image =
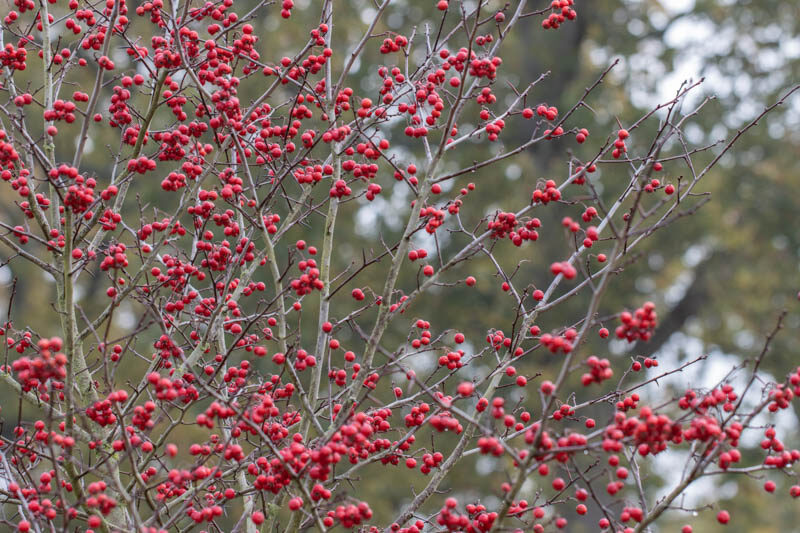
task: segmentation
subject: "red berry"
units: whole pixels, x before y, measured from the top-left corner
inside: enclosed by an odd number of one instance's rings
[[[457,390],[458,394],[464,397],[470,396],[474,392],[474,387],[473,383],[469,382],[463,382],[458,385]]]

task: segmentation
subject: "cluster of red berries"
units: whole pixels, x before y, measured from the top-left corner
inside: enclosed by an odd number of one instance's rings
[[[267,289],[263,280],[210,275],[235,270],[258,259],[257,240],[238,221],[263,211],[256,194],[235,171],[260,169],[257,183],[279,188],[285,176],[306,190],[334,174],[334,164],[308,156],[320,140],[336,152],[346,179],[331,180],[330,198],[342,199],[363,192],[368,201],[380,194],[381,159],[391,160],[389,139],[362,130],[401,115],[407,136],[424,139],[448,113],[453,93],[461,94],[475,77],[481,84],[473,93],[483,128],[464,136],[497,141],[512,113],[498,114],[490,107],[502,99],[494,82],[503,60],[486,46],[504,33],[475,36],[476,49],[437,50],[439,64],[408,80],[401,67],[379,66],[375,101],[311,76],[321,73],[334,53],[326,44],[327,24],[312,29],[308,48],[298,58],[261,59],[256,30],[232,10],[233,0],[188,9],[192,25],[208,18],[208,39],[184,23],[172,37],[155,36],[148,47],[128,42],[126,65],[149,60],[156,68],[177,69],[190,60],[209,98],[187,99],[184,85],[167,76],[161,88],[152,72],[153,103],[169,108],[179,124],[154,132],[147,121],[134,125],[142,110],[129,108],[145,75],[116,76],[110,87],[109,125],[119,127],[122,143],[141,148],[153,139],[147,157],[138,149],[127,165],[128,173],[150,173],[168,162],[160,187],[167,192],[192,187],[188,222],[168,217],[140,225],[138,249],[146,254],[187,234],[198,255],[158,253],[159,266],[146,265],[140,278],[117,270],[127,268],[130,251],[121,243],[107,247],[100,268],[113,274],[110,298],[128,282],[135,297],[152,298],[165,327],[153,344],[154,371],[147,376],[147,402],[128,406],[128,393],[121,389],[81,410],[98,426],[119,425],[124,434],[86,444],[95,456],[111,450],[150,454],[156,446],[146,435],[165,412],[180,403],[195,415],[194,425],[205,430],[225,425],[231,438],[214,433],[188,447],[194,465],[184,470],[163,465],[179,451],[170,443],[158,452],[160,465],[145,466],[139,473],[160,504],[175,502],[194,523],[213,522],[226,513],[223,502],[244,495],[231,487],[229,475],[239,462],[255,498],[261,491],[284,495],[289,511],[303,514],[314,505],[326,527],[379,531],[367,524],[374,514],[366,502],[344,499],[333,473],[337,463],[399,465],[428,474],[444,465],[447,449],[413,449],[416,430],[462,433],[467,422],[452,403],[471,404],[490,421],[477,440],[477,452],[498,457],[514,449],[514,467],[531,458],[542,477],[589,448],[590,439],[602,437],[602,451],[618,454],[630,444],[643,456],[661,452],[669,444],[688,440],[706,443],[723,471],[742,459],[737,444],[744,427],[719,415],[736,411],[737,394],[726,384],[707,392],[689,391],[676,403],[686,411],[678,422],[646,406],[637,413],[639,395],[620,398],[612,425],[585,436],[568,424],[583,421],[590,430],[596,422],[583,416],[580,399],[561,399],[561,381],[544,380],[538,388],[546,398],[548,432],[515,402],[519,391],[504,399],[506,385],[527,386],[529,379],[508,362],[526,353],[511,335],[492,329],[486,337],[488,357],[501,361],[493,371],[506,382],[483,398],[475,388],[486,384],[478,375],[454,388],[442,380],[431,404],[423,403],[414,371],[405,370],[409,397],[395,382],[378,393],[393,393],[394,419],[402,416],[408,429],[402,441],[389,440],[396,430],[390,408],[363,409],[349,394],[370,394],[393,377],[347,351],[331,333],[340,333],[350,318],[321,326],[330,355],[329,381],[339,387],[352,386],[330,401],[332,435],[310,441],[298,428],[308,427],[306,393],[294,373],[323,365],[297,343],[277,353],[271,346],[280,316],[275,308],[254,320],[247,298]],[[103,518],[117,505],[104,481],[88,483],[84,513],[58,499],[39,498],[54,489],[74,490],[67,480],[56,486],[57,463],[52,471],[39,467],[28,488],[9,483],[10,495],[24,498],[27,519],[81,518],[91,528],[104,528]],[[70,0],[65,29],[88,35],[54,54],[51,63],[87,65],[69,46],[96,51],[94,69],[114,71],[115,61],[99,52],[108,39],[124,34],[128,22],[126,0],[78,10],[79,0]],[[123,225],[120,211],[104,204],[120,192],[112,185],[95,197],[95,180],[82,177],[77,168],[61,165],[47,173],[53,185],[63,190],[64,206],[107,233]],[[57,392],[62,403],[66,362],[59,339],[40,340],[36,356],[22,357],[11,366],[24,391]],[[460,331],[432,337],[430,322],[419,319],[407,342],[416,353],[402,353],[402,358],[436,356],[440,375],[457,371],[474,357],[443,345],[452,333],[456,346],[467,342]],[[15,429],[11,464],[24,460],[35,466],[46,458],[35,446],[75,446],[64,421],[49,426],[39,421]],[[32,175],[0,130],[0,175],[23,199],[19,205],[29,218],[51,201],[33,190]],[[474,532],[491,530],[499,515],[478,504],[460,505],[449,497],[435,519],[440,530]],[[285,105],[265,102],[245,108],[241,84],[259,70],[276,85],[305,87]],[[509,238],[516,246],[538,238],[539,218],[524,219],[511,212],[497,212],[487,225],[492,239]],[[622,313],[617,336],[631,341],[650,338],[658,318],[649,302],[633,313]],[[288,284],[298,298],[324,288],[316,260],[303,258],[303,249],[313,256],[317,250],[297,240],[299,277]],[[419,223],[430,235],[460,211],[471,184],[453,200],[419,209]],[[48,243],[83,266],[101,252],[85,246],[92,238],[69,244],[56,212]],[[569,238],[589,248],[599,239],[596,207],[586,207],[579,220],[562,219]],[[800,460],[800,452],[787,450],[773,428],[766,429],[762,443],[765,467],[786,468]],[[552,353],[571,353],[577,341],[576,329],[542,335],[538,326],[530,326],[530,337]],[[77,104],[90,102],[90,95],[77,91],[70,101],[56,100],[44,114],[45,121],[75,121]],[[787,408],[800,391],[800,367],[787,384],[769,389],[769,411]],[[543,104],[518,113],[547,123],[546,139],[565,135],[557,108]],[[508,515],[543,520],[545,508],[532,509],[505,482],[500,488],[509,499]],[[553,0],[542,26],[554,29],[576,16],[573,0]],[[585,387],[614,377],[609,360],[590,356],[581,380]],[[13,70],[25,70],[27,39],[0,50],[0,64]],[[196,181],[207,174],[214,146],[227,146],[213,190],[201,190]],[[223,334],[235,338],[228,353],[206,341],[201,324],[218,319]],[[136,13],[165,28],[164,0],[151,0],[136,7]],[[546,180],[531,194],[534,205],[560,201],[562,196],[554,180]],[[630,472],[611,454],[609,495],[622,491]],[[199,375],[174,368],[187,347],[202,352]],[[378,49],[384,55],[409,49],[409,38],[389,33]],[[552,263],[551,273],[569,280],[578,276],[574,259]],[[278,374],[264,376],[251,365],[248,353],[260,358],[270,355]],[[394,169],[398,184],[420,185],[415,164]],[[408,297],[392,294],[391,302],[370,301],[351,316],[377,305],[402,312]],[[531,527],[535,533],[567,527],[567,519],[556,515]],[[646,516],[640,507],[624,506],[619,514],[619,522],[641,522]],[[267,213],[259,221],[268,235],[279,236],[280,215]],[[420,520],[389,527],[394,532],[418,533],[433,524]],[[21,355],[33,345],[31,332],[6,340]],[[560,494],[579,482],[573,475],[553,478],[551,488]],[[116,363],[124,351],[121,345],[100,346],[97,352]],[[586,515],[588,490],[577,487],[575,513]],[[624,157],[628,131],[618,130],[613,157]],[[8,232],[24,244],[35,232],[21,225]],[[578,167],[571,183],[582,184],[596,166]],[[14,99],[20,114],[36,100],[25,92]],[[349,294],[359,303],[375,293],[364,284]],[[631,367],[634,371],[659,365],[654,358],[638,358]],[[433,196],[443,194],[443,180],[423,183]],[[22,13],[37,9],[33,0],[13,0]],[[408,251],[410,262],[428,257],[423,248]],[[248,518],[258,526],[269,518],[255,509]],[[253,442],[268,442],[271,452],[253,453]],[[281,16],[289,18],[294,2],[281,0]],[[586,142],[589,130],[574,128],[576,143]],[[416,265],[426,277],[437,275],[433,265]],[[661,181],[648,178],[646,193],[662,188]],[[442,134],[452,143],[459,130],[454,124]],[[524,435],[525,448],[512,449],[511,439]],[[37,525],[20,519],[19,531],[37,530]],[[97,23],[97,12],[109,20],[116,9],[116,23]],[[204,393],[214,385],[229,401]],[[312,490],[299,496],[292,487],[298,482]],[[507,16],[500,10],[491,15],[499,26]],[[19,12],[7,13],[6,24],[17,23]],[[543,290],[530,293],[536,303],[545,300]],[[43,14],[31,22],[43,32]],[[731,516],[722,510],[717,520],[727,523]],[[437,0],[439,10],[449,9],[448,0]],[[598,524],[608,530],[612,524],[604,516]],[[777,485],[767,480],[764,489],[772,493]],[[261,256],[260,266],[279,258]],[[800,498],[800,487],[793,486],[789,494]],[[468,275],[464,284],[474,286],[477,279]],[[230,463],[223,470],[214,458]],[[311,118],[326,126],[309,126]],[[507,278],[502,290],[513,290]]]
[[[152,415],[156,408],[156,404],[153,402],[148,400],[144,405],[138,405],[134,407],[133,414],[131,421],[133,425],[137,427],[141,431],[145,431],[154,427],[155,423],[152,417]]]
[[[723,410],[727,412],[732,411],[734,407],[733,403],[738,397],[731,384],[725,384],[720,387],[715,388],[700,396],[697,392],[691,389],[687,390],[678,403],[679,407],[684,410],[691,409],[697,413],[704,414],[711,408],[721,405]]]
[[[408,427],[421,426],[423,423],[428,412],[430,412],[430,406],[424,402],[417,406],[413,406],[408,414],[404,416],[405,426]]]
[[[499,351],[503,347],[507,348],[511,346],[512,342],[512,337],[506,337],[502,330],[496,330],[492,333],[486,336],[486,343],[490,344],[495,351]]]
[[[17,374],[17,378],[20,382],[23,390],[28,391],[37,389],[44,394],[48,383],[52,379],[51,386],[55,389],[61,388],[61,384],[65,378],[67,359],[66,355],[60,351],[62,347],[62,340],[56,336],[50,339],[42,339],[37,343],[38,353],[34,358],[23,357],[14,361],[11,365],[11,369]]]
[[[336,198],[340,199],[344,197],[352,195],[352,190],[343,179],[339,179],[334,183],[329,192],[329,196],[332,198]]]
[[[325,284],[319,278],[320,272],[314,259],[301,260],[298,264],[298,268],[303,274],[298,278],[291,280],[290,285],[298,296],[309,294],[315,289],[321,291]]]
[[[543,186],[535,189],[532,194],[532,202],[546,204],[552,201],[557,201],[561,199],[561,193],[556,186],[556,182],[552,180],[547,180]]]
[[[772,466],[776,468],[782,469],[792,465],[796,462],[800,460],[800,450],[795,449],[787,450],[783,442],[777,438],[777,433],[775,427],[770,427],[765,430],[765,437],[760,444],[761,448],[775,453],[773,455],[769,455],[764,459],[764,464],[768,466]]]
[[[116,423],[117,418],[113,411],[112,403],[124,403],[128,397],[127,392],[123,390],[111,392],[106,399],[98,401],[86,408],[86,415],[93,421],[102,427]]]
[[[394,39],[386,37],[383,42],[380,48],[380,52],[383,54],[387,54],[397,52],[408,45],[408,40],[405,36],[401,35],[397,35]]]
[[[432,234],[442,225],[445,219],[445,215],[444,211],[431,206],[420,209],[419,217],[427,222],[425,228],[427,233]]]
[[[145,156],[140,156],[136,159],[128,160],[127,167],[128,172],[135,172],[139,174],[144,174],[148,172],[156,169],[157,165],[156,161],[149,158]]]
[[[53,102],[53,109],[45,110],[43,116],[46,121],[60,121],[62,120],[69,124],[75,121],[76,117],[74,113],[76,106],[72,101],[65,101],[58,99]]]
[[[488,135],[487,136],[488,140],[493,142],[497,140],[500,134],[505,126],[505,121],[498,119],[487,125],[486,124],[485,129]]]
[[[645,357],[642,362],[638,361],[634,361],[631,366],[631,370],[635,372],[641,371],[642,367],[648,369],[659,366],[658,360],[654,358]]]
[[[597,169],[596,164],[590,164],[586,166],[580,165],[576,167],[574,176],[571,181],[571,183],[577,185],[581,185],[585,184],[587,178],[587,174],[594,173]],[[589,219],[584,218],[583,220],[587,222],[592,219]],[[596,209],[593,207],[588,207],[587,209]],[[594,215],[596,217],[596,210]]]
[[[458,505],[456,498],[448,498],[443,507],[437,516],[436,523],[441,526],[452,532],[486,532],[490,531],[498,515],[496,512],[487,512],[485,505],[470,504],[466,506],[466,510],[467,514],[459,514],[454,510]]]
[[[790,388],[783,384],[779,384],[777,387],[770,391],[769,398],[771,401],[768,406],[768,410],[771,412],[775,412],[781,409],[785,409],[789,408],[790,402],[795,396],[800,389],[800,385],[795,385],[794,389]]]
[[[164,334],[159,337],[153,344],[153,347],[158,351],[158,355],[165,363],[170,358],[179,359],[183,356],[183,351],[168,335]],[[188,401],[193,397],[197,395],[197,391],[191,386],[184,388],[180,388],[183,384],[182,381],[179,385],[174,383],[171,385],[174,387],[178,387],[180,391],[184,396],[184,401]],[[158,386],[162,385],[164,383],[159,383]]]
[[[7,135],[4,130],[0,130],[0,167],[4,169],[10,169],[15,167],[20,158],[19,154],[11,143],[4,141]],[[7,170],[3,170],[2,178],[6,181],[11,180],[11,173]]]
[[[373,514],[372,511],[367,503],[362,501],[357,504],[339,505],[334,511],[329,511],[323,521],[325,527],[332,527],[336,521],[347,529],[352,529],[360,525],[365,521],[371,519]]]
[[[553,335],[548,333],[542,334],[539,338],[539,342],[553,354],[560,352],[567,354],[571,352],[573,348],[572,342],[577,336],[577,331],[573,328],[569,328],[561,335]]]
[[[39,497],[42,495],[52,491],[51,482],[47,479],[55,477],[55,472],[51,470],[40,475],[40,491],[33,487],[21,487],[15,482],[9,483],[8,489],[9,493],[15,497],[19,497],[25,503],[27,510],[36,517],[41,517],[49,521],[55,520],[59,510],[53,502],[49,498]],[[31,522],[22,519],[17,525],[17,530],[22,533],[26,533],[32,530]],[[71,507],[65,513],[69,519],[73,519],[77,517],[77,510]],[[68,490],[72,490],[72,484],[64,482],[64,487]]]
[[[76,175],[73,182],[67,187],[66,194],[64,198],[64,204],[70,208],[74,213],[79,214],[86,212],[95,201],[94,190],[96,186],[96,182],[94,178],[85,178],[81,175]]]
[[[637,451],[642,456],[659,453],[667,448],[667,444],[671,442],[676,444],[682,442],[684,438],[684,433],[680,424],[672,420],[664,414],[655,414],[651,408],[643,407],[640,411],[638,417],[627,417],[622,411],[616,412],[614,424],[606,429],[603,447],[608,450],[619,451],[619,447],[615,444],[627,437],[632,438],[633,442],[637,447]]]
[[[614,143],[615,148],[612,152],[612,157],[617,159],[627,152],[627,147],[625,141],[629,136],[629,132],[625,129],[620,129],[617,133],[617,139]]]
[[[582,374],[581,381],[585,387],[595,382],[599,384],[613,376],[613,369],[611,368],[610,361],[606,358],[601,359],[593,355],[586,360],[586,364],[590,367],[590,372]]]
[[[507,234],[511,233],[518,224],[519,223],[514,213],[499,212],[495,216],[494,220],[489,221],[488,228],[492,233],[492,238],[505,238]]]
[[[5,47],[0,50],[0,64],[4,67],[21,71],[26,69],[27,51],[24,47],[24,43],[22,43],[16,47],[10,43],[6,43]],[[33,6],[33,1],[29,3]]]
[[[112,117],[108,123],[113,127],[117,127],[123,125],[129,124],[134,120],[130,109],[128,103],[131,97],[131,91],[118,85],[113,88],[114,93],[111,97],[108,110]]]
[[[566,279],[574,279],[577,274],[577,269],[567,261],[560,262],[555,262],[551,264],[550,269],[551,273],[555,276],[562,275]]]
[[[544,104],[539,104],[536,109],[536,114],[541,117],[551,122],[555,120],[558,116],[558,111],[557,107],[553,106],[548,107],[548,106]],[[526,118],[530,118],[533,116],[533,112],[530,108],[523,110],[523,116]]]
[[[483,455],[492,455],[496,457],[503,455],[504,449],[497,438],[493,437],[479,437],[477,444],[478,448]]]
[[[439,432],[449,431],[458,434],[462,433],[463,427],[461,423],[448,411],[443,411],[430,417],[430,423],[432,428]]]
[[[128,266],[128,261],[126,253],[126,245],[122,243],[119,243],[114,245],[110,245],[106,252],[106,255],[100,265],[101,270],[106,271],[112,269],[124,268]]]
[[[3,181],[10,181],[11,187],[18,192],[19,196],[26,199],[30,193],[29,183],[28,179],[30,175],[30,171],[24,168],[19,171],[18,176],[13,180],[13,174],[10,170],[6,170],[1,173]],[[37,201],[40,205],[46,200],[41,194],[37,194]],[[46,201],[49,205],[49,200]]]
[[[545,29],[556,29],[567,20],[573,20],[577,17],[577,13],[572,7],[574,4],[574,0],[552,0],[551,5],[552,12],[542,22],[542,27]]]
[[[651,302],[647,302],[642,306],[634,311],[633,315],[627,311],[621,312],[620,317],[621,325],[616,328],[615,333],[618,339],[625,339],[629,342],[634,342],[638,340],[648,341],[657,325],[657,314],[655,310],[655,304]]]

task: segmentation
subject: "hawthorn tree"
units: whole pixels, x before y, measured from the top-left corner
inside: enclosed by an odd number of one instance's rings
[[[144,3],[16,0],[3,21],[0,175],[16,207],[3,215],[1,239],[13,268],[31,268],[52,281],[51,319],[28,325],[12,321],[13,308],[32,304],[24,291],[10,297],[1,387],[27,408],[5,409],[0,465],[4,525],[20,531],[283,531],[353,529],[369,531],[552,531],[582,520],[585,531],[651,532],[666,511],[685,512],[688,533],[693,509],[682,500],[689,486],[702,478],[772,473],[763,489],[798,498],[797,450],[788,450],[769,420],[800,392],[800,366],[774,381],[758,371],[784,315],[756,354],[709,389],[687,387],[678,395],[652,395],[649,386],[707,357],[666,369],[644,354],[613,361],[585,350],[590,336],[645,345],[659,322],[654,304],[634,301],[611,315],[599,314],[602,295],[636,258],[637,246],[710,201],[698,185],[741,136],[798,88],[794,88],[729,139],[711,146],[692,145],[683,131],[708,101],[691,98],[699,83],[688,82],[638,120],[606,131],[576,118],[594,113],[593,93],[617,63],[612,63],[569,109],[558,109],[535,96],[548,73],[521,85],[508,82],[501,55],[504,41],[525,18],[541,21],[541,31],[556,31],[579,16],[572,0],[541,6],[491,0],[423,2],[429,22],[398,33],[382,25],[390,0],[364,4],[371,12],[363,28],[346,7],[328,0],[307,6],[317,21],[302,35],[257,30],[262,19],[296,17],[293,0]],[[448,316],[428,316],[423,301],[487,287],[506,294],[502,322],[487,330],[455,331]],[[565,153],[560,175],[523,178],[502,209],[489,209],[480,196],[514,157],[541,143]],[[388,477],[409,469],[421,483],[386,517],[374,515],[369,504],[381,495],[358,490],[362,468]],[[403,223],[357,252],[343,269],[333,259],[356,242],[350,229],[358,210],[388,210]],[[509,480],[474,498],[449,481],[478,455],[493,456]],[[516,246],[535,256],[540,238],[558,251],[540,287],[527,277],[523,261],[510,261],[499,251]],[[653,455],[683,450],[673,487],[658,493],[645,474]],[[760,459],[745,465],[739,442],[747,433],[761,438]],[[543,329],[545,317],[577,299],[581,311]],[[529,133],[526,141],[506,146],[501,140],[509,122]],[[84,161],[102,145],[108,150],[103,166],[92,170]],[[401,206],[371,203],[386,196],[402,198]],[[352,84],[358,70],[367,71],[371,83]],[[642,125],[655,123],[655,135],[639,138]],[[715,507],[721,525],[736,515]]]

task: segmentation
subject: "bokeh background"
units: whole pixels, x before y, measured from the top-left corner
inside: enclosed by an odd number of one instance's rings
[[[648,299],[656,303],[661,322],[652,341],[631,347],[593,337],[584,351],[612,358],[617,369],[626,366],[631,355],[657,356],[665,369],[703,353],[712,354],[700,367],[659,384],[653,396],[669,397],[687,386],[706,387],[740,361],[756,353],[782,308],[789,312],[763,368],[777,377],[800,362],[800,96],[795,95],[748,133],[700,185],[713,199],[696,213],[660,232],[638,251],[641,255],[624,276],[614,279],[600,310],[601,315],[635,308]],[[567,109],[616,57],[621,62],[589,100],[595,113],[581,109],[572,123],[595,124],[584,155],[619,122],[629,124],[654,105],[671,97],[683,80],[707,80],[689,103],[716,96],[685,130],[693,145],[709,144],[729,136],[800,79],[800,2],[773,0],[577,0],[578,19],[555,31],[542,31],[538,16],[523,21],[503,48],[502,78],[518,86],[552,71],[532,92],[532,99]],[[797,481],[776,475],[779,497],[762,491],[763,479],[718,477],[715,486],[704,484],[689,494],[686,507],[716,503],[734,512],[734,521],[728,530],[761,533],[798,531],[800,504],[787,498],[788,487]],[[475,289],[425,297],[413,307],[414,317],[447,319],[433,326],[475,333],[475,344],[489,328],[509,329],[509,300],[488,261],[457,272],[480,279]],[[496,209],[517,210],[538,179],[565,175],[565,162],[574,145],[551,143],[537,146],[499,166],[466,178],[478,185],[479,203],[465,206],[481,216]],[[408,195],[388,174],[378,178],[385,191],[375,203],[351,202],[344,207],[336,233],[335,269],[343,269],[381,234],[388,241],[399,232]],[[55,288],[51,281],[19,260],[8,263],[9,250],[0,246],[0,315],[5,319],[13,279],[18,289],[11,317],[17,327],[25,325],[42,335],[59,335],[53,307]],[[385,524],[409,498],[409,486],[420,490],[428,480],[417,471],[379,465],[360,469],[355,496],[368,494],[378,524]],[[314,0],[298,0],[291,20],[281,21],[277,10],[252,22],[262,39],[274,45],[272,60],[291,53],[292,44],[303,38],[318,16]],[[502,460],[472,457],[442,487],[467,498],[495,494],[505,477]],[[553,238],[526,247],[498,246],[494,253],[506,264],[526,260],[517,276],[542,285],[549,279],[548,265],[564,253],[564,241]],[[429,0],[395,0],[378,30],[401,31],[432,21],[438,14]],[[336,0],[336,9],[362,20],[335,26],[335,44],[356,39],[374,14],[370,1]],[[103,144],[112,131],[97,128],[85,161],[85,169],[101,178],[108,175],[117,145]],[[658,531],[674,531],[689,521],[702,533],[722,531],[710,511],[694,516],[672,512],[658,525]],[[83,277],[78,304],[90,317],[102,307],[107,284],[102,276]],[[374,93],[376,76],[366,65],[386,60],[372,47],[353,74],[355,92]],[[542,330],[576,321],[586,301],[578,298],[542,318]],[[679,453],[651,463],[646,482],[655,487],[668,488]],[[142,203],[169,208],[158,187],[162,175],[137,184]],[[530,133],[520,121],[512,121],[493,151],[526,141]],[[18,400],[0,384],[5,436],[10,436]],[[22,223],[9,187],[1,187],[3,221]],[[391,143],[410,162],[423,162],[417,146],[395,134]],[[779,419],[787,442],[797,442],[800,435],[795,409]],[[124,307],[113,327],[121,335],[137,323],[138,309]],[[490,149],[475,144],[474,150],[455,155],[445,168],[457,169]],[[553,372],[549,362],[540,358],[518,366],[521,373]],[[366,271],[358,285],[380,289],[383,269]],[[607,172],[599,174],[597,183],[610,189],[627,175]],[[147,354],[154,338],[147,332],[136,337],[135,349]],[[590,514],[589,526],[571,519],[568,532],[592,531],[597,519]],[[673,180],[688,171],[678,163],[665,166],[665,176]],[[552,209],[542,216],[545,226],[555,227],[562,213]],[[183,443],[203,438],[187,425],[179,435]],[[632,139],[648,140],[658,125],[655,121]],[[403,343],[408,332],[401,327],[386,345]],[[135,362],[118,374],[120,383],[137,371]],[[58,156],[71,159],[69,143],[60,142]],[[321,235],[297,232],[297,236],[321,243]],[[261,372],[271,372],[268,361],[259,361]],[[749,460],[758,462],[759,452],[751,449]],[[134,21],[134,29],[150,31],[146,25]],[[124,67],[124,49],[114,58]],[[443,242],[445,253],[459,244]],[[530,496],[536,490],[535,479],[526,490]],[[400,282],[413,287],[413,274]],[[26,406],[22,418],[35,416]],[[355,344],[344,332],[339,339]]]

